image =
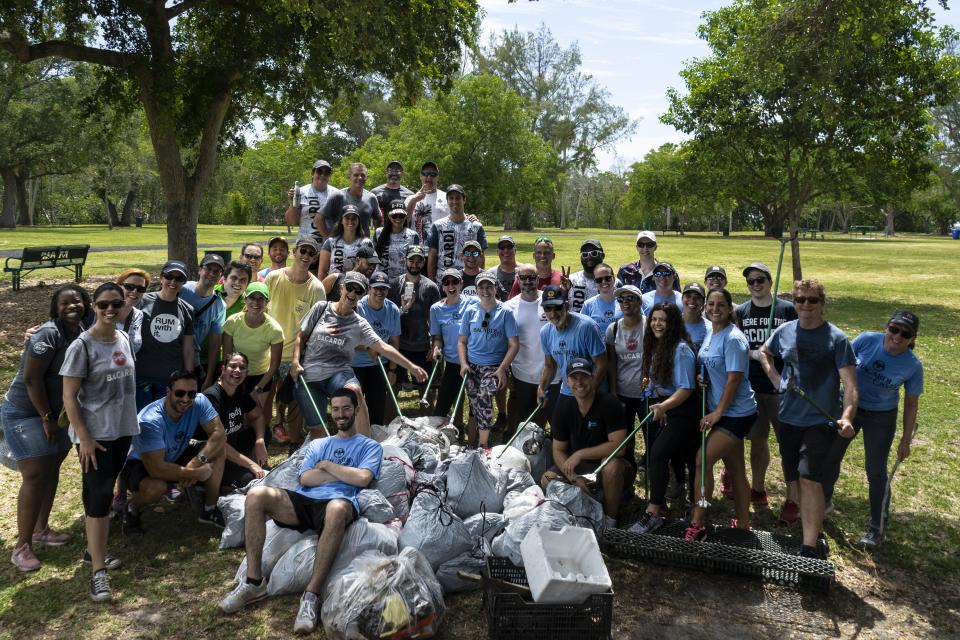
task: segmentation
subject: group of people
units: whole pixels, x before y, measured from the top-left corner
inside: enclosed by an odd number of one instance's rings
[[[599,493],[607,527],[629,524],[632,531],[652,532],[664,522],[668,499],[687,495],[692,506],[686,538],[697,541],[707,536],[704,505],[713,490],[714,466],[722,460],[721,491],[733,497],[736,527],[750,528],[750,505],[765,505],[770,429],[774,429],[788,489],[779,518],[788,523],[803,519],[803,556],[825,557],[822,523],[849,439],[863,429],[872,516],[862,544],[879,545],[887,460],[895,434],[900,388],[905,387],[903,430],[897,455],[906,457],[923,387],[923,367],[912,351],[921,321],[911,311],[896,311],[881,332],[860,334],[853,342],[824,318],[826,292],[816,279],[794,282],[790,301],[773,296],[774,274],[760,261],[741,269],[751,298],[736,306],[727,288],[726,268],[711,264],[701,282],[682,283],[675,267],[656,257],[657,237],[645,230],[636,235],[637,260],[613,269],[596,238],[580,243],[580,270],[554,269],[555,245],[546,235],[534,241],[531,263],[517,262],[517,244],[509,234],[498,237],[494,265],[481,221],[466,212],[466,191],[457,184],[438,190],[438,165],[429,161],[420,167],[421,188],[415,193],[402,186],[403,165],[389,162],[387,183],[367,192],[365,166],[351,164],[347,189],[329,187],[331,166],[321,159],[313,165],[312,182],[291,192],[286,222],[300,225],[293,249],[283,237],[243,246],[238,261],[207,253],[194,281],[183,262],[167,261],[154,288],[146,270],[128,268],[90,294],[77,284],[64,285],[52,296],[49,321],[29,331],[18,372],[1,405],[4,434],[22,475],[13,563],[24,572],[40,568],[35,546],[64,544],[69,536],[48,527],[61,465],[71,446],[76,447],[82,471],[91,598],[110,599],[108,572],[121,562],[106,551],[111,509],[129,531],[143,531],[143,507],[185,489],[201,522],[224,526],[216,498],[267,473],[270,440],[288,441],[291,451],[310,440],[297,491],[251,490],[246,501],[247,580],[219,606],[230,613],[267,593],[259,571],[264,521],[322,532],[314,577],[297,618],[298,631],[316,626],[316,595],[346,527],[357,515],[356,493],[379,475],[379,445],[369,438],[372,424],[387,424],[396,412],[389,395],[408,389],[429,400],[430,412],[465,426],[465,445],[488,449],[492,432],[531,420],[551,427],[553,463],[540,482],[566,481]],[[620,523],[620,508],[642,466],[648,482],[646,510],[638,522]],[[641,423],[640,436],[600,471],[595,488],[586,479]],[[469,406],[465,422],[452,408]]]

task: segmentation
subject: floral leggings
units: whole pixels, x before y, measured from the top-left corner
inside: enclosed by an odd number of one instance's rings
[[[493,406],[498,387],[497,378],[495,374],[498,367],[494,365],[482,365],[470,364],[466,384],[466,392],[470,400],[470,413],[476,420],[478,430],[490,430],[494,423],[494,415]]]

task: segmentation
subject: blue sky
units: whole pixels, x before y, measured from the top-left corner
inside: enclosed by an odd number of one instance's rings
[[[631,117],[639,120],[636,134],[629,140],[621,141],[613,150],[600,154],[600,169],[626,168],[663,143],[680,141],[683,136],[671,127],[661,124],[657,118],[666,110],[666,91],[668,87],[683,87],[679,74],[685,60],[709,54],[709,50],[696,34],[702,13],[729,4],[726,0],[544,0],[533,2],[522,0],[510,4],[505,0],[479,0],[486,13],[481,40],[485,46],[491,34],[516,27],[523,31],[535,31],[542,22],[550,29],[555,39],[566,47],[576,41],[580,46],[584,71],[591,74],[610,91],[612,102],[624,108]],[[960,26],[957,10],[943,11],[935,1],[931,0],[940,23]]]

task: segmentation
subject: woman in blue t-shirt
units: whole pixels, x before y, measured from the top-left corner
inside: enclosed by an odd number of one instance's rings
[[[858,408],[853,423],[856,434],[862,430],[865,455],[865,466],[869,487],[870,519],[867,530],[858,542],[868,548],[877,548],[882,542],[881,523],[887,506],[883,501],[887,479],[887,464],[896,429],[900,388],[904,389],[903,433],[898,446],[898,459],[909,457],[911,439],[915,429],[920,396],[923,392],[923,365],[913,352],[920,322],[918,316],[910,311],[901,310],[894,313],[888,322],[884,332],[865,332],[851,342],[857,364]],[[836,473],[823,483],[826,501],[831,499],[843,455],[853,438],[837,438],[830,456]]]
[[[706,439],[706,454],[697,456],[697,469],[695,479],[695,500],[685,538],[690,541],[705,538],[706,531],[703,525],[704,509],[696,504],[701,500],[701,481],[704,496],[710,496],[713,488],[713,465],[722,458],[728,472],[733,478],[736,517],[730,525],[749,530],[749,485],[746,478],[743,441],[757,417],[757,405],[748,379],[749,365],[749,345],[745,336],[735,325],[734,309],[730,293],[725,289],[713,289],[707,295],[705,306],[707,319],[711,322],[711,330],[706,337],[698,355],[706,386],[708,412],[699,423],[702,431],[711,430]],[[705,469],[700,470],[705,457]]]
[[[698,396],[696,392],[696,359],[679,309],[671,302],[655,304],[647,320],[647,329],[644,336],[642,368],[643,384],[648,393],[656,435],[650,438],[646,467],[650,477],[651,492],[646,511],[629,530],[638,533],[648,533],[663,525],[670,461],[677,459],[692,463],[699,444],[699,428]]]
[[[462,382],[458,347],[460,324],[467,307],[476,300],[462,296],[462,272],[455,268],[449,268],[442,271],[439,276],[439,282],[444,299],[433,304],[430,309],[430,331],[432,342],[427,358],[431,362],[441,361],[443,370],[440,380],[433,415],[446,416],[454,403]],[[454,415],[454,421],[462,427],[462,420]],[[459,405],[462,411],[463,402]]]

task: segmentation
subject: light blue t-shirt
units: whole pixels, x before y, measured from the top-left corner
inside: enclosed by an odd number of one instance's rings
[[[194,308],[194,325],[195,365],[201,365],[201,347],[210,334],[219,335],[223,334],[223,325],[226,319],[226,308],[223,300],[212,290],[209,296],[201,297],[194,291],[198,282],[190,281],[182,286],[180,297]],[[214,302],[201,313],[198,313],[212,300]]]
[[[604,300],[598,295],[586,299],[580,312],[594,320],[597,324],[600,332],[602,336],[606,334],[607,327],[615,321],[623,316],[622,311],[615,299],[612,299],[608,302]]]
[[[675,347],[672,377],[670,381],[652,381],[652,391],[658,396],[669,397],[679,389],[696,389],[696,357],[693,351],[685,341],[680,340]]]
[[[430,309],[430,336],[442,336],[442,354],[445,361],[460,365],[457,349],[461,321],[466,310],[476,300],[472,298],[461,297],[456,304],[447,304],[444,300],[434,303]]]
[[[718,333],[710,333],[699,351],[699,360],[705,366],[709,380],[708,397],[708,406],[711,411],[718,406],[723,395],[729,372],[741,372],[743,376],[734,399],[724,412],[722,416],[743,417],[756,413],[757,407],[753,391],[748,379],[749,369],[749,347],[747,339],[735,325],[730,324]]]
[[[375,311],[369,304],[368,298],[364,296],[357,305],[356,311],[361,317],[365,318],[383,342],[388,343],[390,338],[400,335],[400,310],[390,299],[385,299],[382,308]],[[359,350],[355,352],[352,364],[353,367],[368,367],[376,364],[370,357],[366,350]],[[386,363],[386,359],[381,356],[380,360]]]
[[[812,330],[800,328],[798,319],[779,326],[765,343],[766,350],[783,358],[784,368],[781,374],[779,416],[782,422],[798,427],[806,427],[825,424],[826,418],[798,394],[788,389],[792,379],[821,407],[832,416],[839,418],[842,410],[839,369],[856,364],[856,358],[847,336],[837,327],[827,322]]]
[[[164,450],[164,461],[169,463],[177,460],[187,448],[198,427],[209,422],[218,417],[217,412],[205,395],[198,393],[192,405],[181,417],[179,421],[173,421],[164,409],[165,398],[161,398],[145,406],[138,414],[138,420],[140,427],[140,434],[133,437],[131,450],[129,454],[129,459],[141,459],[142,453],[160,450]]]
[[[710,326],[705,318],[701,318],[701,321],[696,323],[684,323],[686,329],[690,337],[696,351],[698,352],[710,330]]]
[[[666,302],[673,302],[682,312],[683,306],[681,292],[677,291],[665,297],[656,296],[656,289],[643,294],[641,298],[641,313],[645,316],[649,316],[652,309],[657,303]]]
[[[374,440],[360,434],[356,434],[348,438],[333,436],[310,441],[307,445],[307,450],[300,469],[300,475],[314,468],[321,460],[328,460],[339,465],[372,471],[374,481],[379,478],[383,453],[381,445]],[[295,490],[306,497],[317,500],[346,499],[351,501],[355,509],[360,512],[357,495],[363,488],[339,480],[312,487],[306,487],[298,483]]]
[[[509,347],[509,338],[518,338],[518,329],[513,313],[507,309],[498,300],[494,307],[487,312],[478,301],[467,306],[461,320],[459,335],[468,337],[467,354],[469,363],[482,366],[501,365]]]
[[[580,357],[591,359],[606,353],[606,347],[600,334],[597,324],[590,318],[581,314],[571,312],[569,322],[563,331],[558,331],[554,324],[548,324],[542,327],[540,333],[542,350],[545,356],[549,356],[554,360],[561,375],[561,394],[569,396],[573,395],[566,382],[566,369],[567,363],[571,358]]]
[[[859,406],[870,411],[885,411],[897,409],[899,399],[899,390],[902,385],[907,394],[919,396],[923,394],[924,382],[923,366],[912,350],[908,350],[898,356],[893,356],[883,349],[884,333],[868,332],[860,335],[851,342],[857,363],[857,378],[859,393]]]

